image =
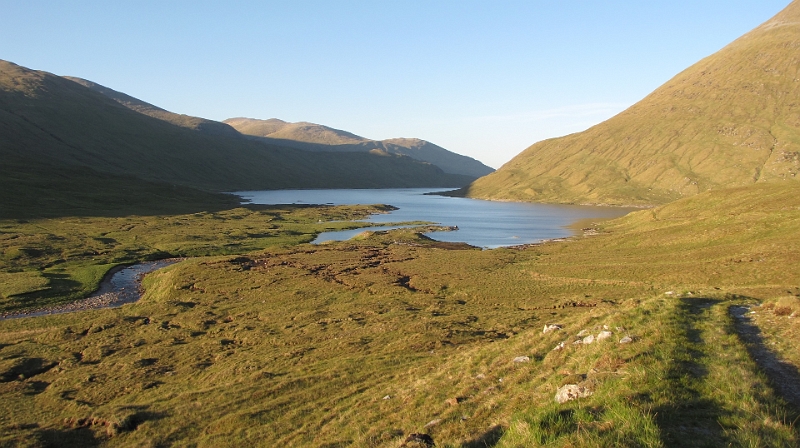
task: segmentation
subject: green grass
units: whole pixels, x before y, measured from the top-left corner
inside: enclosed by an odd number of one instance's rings
[[[543,202],[637,205],[662,204],[712,189],[749,185],[756,182],[795,181],[800,171],[800,124],[794,111],[800,92],[796,87],[796,43],[800,34],[800,3],[794,1],[775,18],[679,74],[629,109],[586,131],[534,144],[494,173],[475,182],[463,191],[471,197]]]
[[[250,445],[397,447],[411,432],[427,432],[443,447],[590,446],[797,446],[796,412],[778,397],[736,336],[726,307],[786,297],[786,291],[800,283],[799,196],[793,184],[759,186],[707,194],[603,224],[598,235],[520,249],[483,250],[429,240],[410,230],[374,232],[358,240],[314,246],[292,242],[235,255],[196,257],[149,275],[143,300],[120,308],[0,322],[0,425],[3,443],[14,446],[159,445],[235,446]],[[216,215],[159,217],[177,236],[210,231],[207,222],[262,220],[265,212],[239,209]],[[322,213],[342,213],[338,208],[289,210],[276,224],[280,230],[317,225]],[[558,386],[579,382],[594,391],[592,396],[558,406],[553,399]],[[582,329],[597,335],[607,325],[613,337],[590,345],[572,345]],[[564,330],[542,334],[542,326],[558,322]],[[625,334],[635,337],[632,344],[617,343]],[[511,361],[523,354],[531,359],[526,364]],[[120,230],[101,237],[119,239]],[[143,225],[151,218],[128,218]]]
[[[365,224],[345,221],[364,217],[369,213],[384,210],[383,206],[360,206],[314,209],[301,206],[269,207],[252,206],[221,211],[174,215],[133,216],[112,218],[80,217],[0,221],[0,273],[2,280],[0,310],[5,312],[65,302],[81,298],[95,290],[104,274],[115,265],[162,258],[238,254],[273,246],[291,245],[311,241],[320,231],[356,228]]]

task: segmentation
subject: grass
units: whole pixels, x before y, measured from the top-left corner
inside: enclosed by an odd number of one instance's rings
[[[80,217],[0,221],[0,279],[3,285],[0,291],[0,311],[5,312],[75,300],[95,290],[104,274],[115,265],[162,258],[238,254],[273,246],[291,245],[311,241],[321,231],[354,228],[365,225],[344,221],[362,218],[369,213],[384,210],[381,206],[360,206],[319,209],[311,209],[301,206],[269,207],[251,206],[213,212],[201,212],[189,214],[116,217]]]
[[[796,43],[800,34],[800,3],[795,1],[773,19],[679,74],[629,109],[586,131],[534,144],[494,173],[478,180],[463,191],[470,197],[543,202],[636,205],[662,204],[712,189],[742,186],[758,182],[795,181],[800,170],[800,123],[792,111],[800,95],[796,86]]]
[[[71,446],[252,445],[398,447],[411,432],[429,433],[443,447],[590,446],[797,446],[796,410],[778,397],[736,333],[727,307],[772,300],[792,303],[786,293],[799,283],[800,196],[793,185],[764,185],[704,195],[602,224],[594,236],[530,247],[482,251],[462,245],[435,242],[409,230],[370,233],[358,240],[314,246],[293,242],[231,255],[192,258],[147,276],[145,298],[120,308],[0,322],[0,431],[2,443],[13,446]],[[340,213],[340,208],[305,208],[288,211],[278,226],[318,225],[322,213]],[[568,383],[582,384],[594,394],[559,406],[553,401],[557,388]],[[161,220],[188,235],[214,218],[172,217]],[[571,344],[583,330],[596,336],[607,326],[613,337],[590,344]],[[247,222],[265,211],[238,210],[225,219]],[[542,334],[544,324],[560,324],[564,329]],[[633,343],[619,344],[623,336],[632,336]],[[517,356],[528,356],[529,362],[513,362]]]

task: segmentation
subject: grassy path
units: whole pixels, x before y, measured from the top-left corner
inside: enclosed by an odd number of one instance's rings
[[[637,446],[660,447],[773,446],[795,447],[800,439],[795,422],[798,415],[773,389],[766,376],[751,358],[746,346],[737,334],[737,326],[728,309],[743,302],[737,298],[657,298],[644,302],[632,310],[607,316],[606,320],[625,323],[638,334],[634,344],[572,349],[564,368],[583,365],[584,383],[594,390],[593,396],[562,404],[540,404],[516,416],[496,446],[500,448],[531,446]]]
[[[735,320],[735,326],[737,333],[752,357],[767,376],[771,384],[792,407],[793,405],[795,411],[800,411],[800,372],[795,365],[785,360],[777,353],[767,347],[763,333],[756,323],[749,317],[750,307],[740,306],[732,306],[729,311]]]

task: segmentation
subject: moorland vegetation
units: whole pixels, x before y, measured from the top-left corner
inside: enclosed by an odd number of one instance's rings
[[[123,97],[112,98],[69,80],[7,64],[3,101],[15,107],[2,110],[3,202],[0,219],[0,310],[12,312],[84,298],[112,266],[157,258],[181,257],[185,260],[146,276],[142,300],[116,308],[0,320],[0,446],[210,446],[415,447],[433,439],[438,447],[619,446],[799,446],[800,380],[797,340],[800,327],[800,184],[792,179],[794,145],[793,92],[783,76],[798,64],[782,50],[792,48],[800,2],[796,1],[774,19],[705,61],[709,83],[691,82],[684,90],[667,86],[631,110],[656,109],[684,117],[694,98],[702,113],[651,127],[653,141],[670,133],[676,153],[642,150],[635,158],[614,134],[596,134],[599,156],[581,150],[553,160],[549,172],[539,172],[521,162],[554,142],[540,143],[473,188],[503,179],[519,178],[488,195],[552,201],[663,204],[611,221],[580,224],[579,235],[563,241],[488,250],[431,240],[415,229],[367,230],[352,241],[308,244],[320,231],[365,226],[352,219],[387,210],[387,206],[300,207],[240,206],[231,196],[193,189],[193,181],[164,183],[164,174],[185,180],[205,173],[197,158],[183,172],[158,158],[139,160],[152,140],[136,140],[142,122],[156,135],[205,135],[200,122],[167,115],[157,118],[131,109],[149,107]],[[706,117],[726,116],[735,126],[709,141],[694,132]],[[619,183],[610,151],[629,161],[630,182]],[[44,164],[21,152],[24,142],[43,154],[59,153]],[[714,104],[705,102],[725,72],[731,75]],[[102,140],[112,125],[131,141]],[[125,155],[104,158],[103,146],[118,144]],[[652,161],[652,171],[633,171],[641,156]],[[617,118],[588,132],[598,132],[623,123]],[[640,126],[631,127],[630,138],[647,139]],[[765,128],[774,136],[773,147],[762,146]],[[675,80],[699,76],[693,67]],[[566,143],[586,138],[580,134],[555,141]],[[174,162],[188,155],[177,145]],[[763,99],[744,108],[740,99]],[[143,174],[148,163],[153,164],[152,179]],[[86,107],[82,97],[103,108]],[[66,114],[80,119],[61,123]]]
[[[592,227],[591,236],[533,246],[482,251],[464,245],[434,242],[411,230],[369,232],[352,241],[321,245],[295,244],[307,235],[280,236],[297,226],[327,228],[352,209],[243,210],[160,219],[186,236],[218,235],[240,244],[236,255],[194,257],[147,276],[143,300],[120,308],[2,321],[0,327],[3,444],[21,446],[70,445],[157,446],[179,444],[238,446],[245,444],[308,446],[400,446],[412,433],[429,433],[439,446],[720,446],[795,446],[798,440],[796,408],[779,394],[748,353],[748,342],[740,338],[730,308],[772,301],[778,323],[763,327],[763,338],[797,330],[797,318],[781,309],[800,295],[800,194],[794,183],[760,185],[703,194]],[[33,252],[26,254],[28,276],[21,275],[17,293],[27,286],[35,294],[48,286],[39,280]],[[592,395],[562,404],[553,401],[557,389],[566,384],[580,385]],[[6,241],[28,226],[54,226],[49,220],[33,220],[2,231]],[[142,231],[118,229],[92,242],[101,250],[124,233]],[[200,240],[160,248],[175,251],[187,244],[202,253],[214,240]],[[244,219],[252,227],[241,235],[224,235],[224,229],[236,228]],[[606,340],[575,344],[605,331],[612,333]],[[770,350],[792,350],[795,345],[785,340],[780,348],[761,343]],[[561,327],[543,334],[546,325]]]

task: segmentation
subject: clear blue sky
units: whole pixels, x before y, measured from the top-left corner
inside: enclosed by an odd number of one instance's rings
[[[320,123],[371,138],[419,137],[498,167],[536,141],[585,129],[623,110],[696,61],[716,51],[780,11],[790,0],[680,0],[380,1],[144,1],[80,1],[0,0],[0,58],[31,68],[86,78],[175,112],[219,120],[239,116]]]

